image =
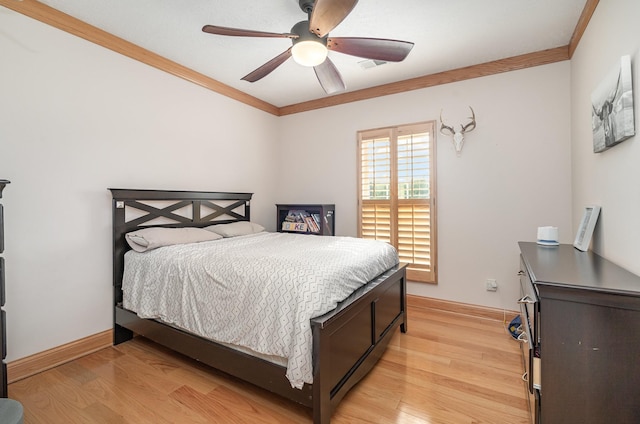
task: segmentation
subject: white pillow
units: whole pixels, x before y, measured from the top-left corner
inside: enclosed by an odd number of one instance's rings
[[[239,221],[234,223],[211,225],[213,226],[205,227],[206,230],[213,232],[222,236],[226,238],[239,236],[252,234],[264,231],[264,227],[256,223],[253,223],[249,221]]]
[[[143,252],[165,246],[179,244],[193,243],[221,239],[221,235],[199,228],[192,227],[186,228],[173,228],[154,227],[143,229],[128,233],[125,236],[126,241],[132,249],[138,252]]]

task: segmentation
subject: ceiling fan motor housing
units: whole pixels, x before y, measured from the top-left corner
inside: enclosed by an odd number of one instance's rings
[[[322,44],[326,46],[327,44],[327,37],[320,38],[309,30],[309,20],[299,22],[292,27],[291,33],[298,35],[298,38],[292,39],[294,46],[297,42],[306,41],[314,41]]]
[[[315,1],[316,0],[299,0],[299,6],[303,12],[309,14],[312,12]]]

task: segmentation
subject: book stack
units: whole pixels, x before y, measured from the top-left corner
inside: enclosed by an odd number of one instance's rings
[[[282,223],[282,230],[285,231],[303,232],[320,233],[321,231],[321,226],[320,215],[315,213],[309,213],[304,210],[289,210],[287,215]]]

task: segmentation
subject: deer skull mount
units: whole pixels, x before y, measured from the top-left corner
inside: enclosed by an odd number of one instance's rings
[[[461,130],[457,132],[453,126],[449,126],[445,124],[442,118],[442,112],[441,110],[440,118],[441,124],[440,129],[440,133],[444,135],[449,135],[453,137],[452,140],[453,141],[457,156],[460,156],[462,149],[464,141],[464,133],[470,132],[474,130],[476,126],[475,114],[472,108],[469,106],[473,116],[470,117],[471,121],[466,124],[460,124]]]

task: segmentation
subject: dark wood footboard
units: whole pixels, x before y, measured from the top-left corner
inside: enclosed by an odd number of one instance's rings
[[[405,264],[397,265],[357,290],[330,312],[312,319],[314,380],[312,385],[305,384],[301,390],[292,388],[285,375],[286,368],[197,336],[158,321],[139,318],[135,313],[122,308],[122,275],[124,267],[124,254],[128,248],[123,235],[159,217],[176,221],[162,226],[180,227],[208,225],[213,222],[230,222],[249,219],[249,202],[251,194],[233,193],[111,189],[113,193],[114,241],[114,344],[125,342],[137,334],[206,364],[212,367],[313,409],[313,423],[328,424],[333,412],[346,393],[372,369],[384,352],[397,327],[407,332]],[[145,216],[128,221],[125,212],[126,206],[147,212]],[[173,211],[187,207],[194,208],[189,219]],[[170,205],[150,206],[150,201],[170,201]]]
[[[407,332],[405,265],[399,265],[383,274],[355,293],[343,302],[334,310],[322,316],[311,320],[314,346],[313,415],[315,424],[329,423],[331,415],[346,393],[372,369],[384,352],[396,328],[400,327],[402,332]]]

